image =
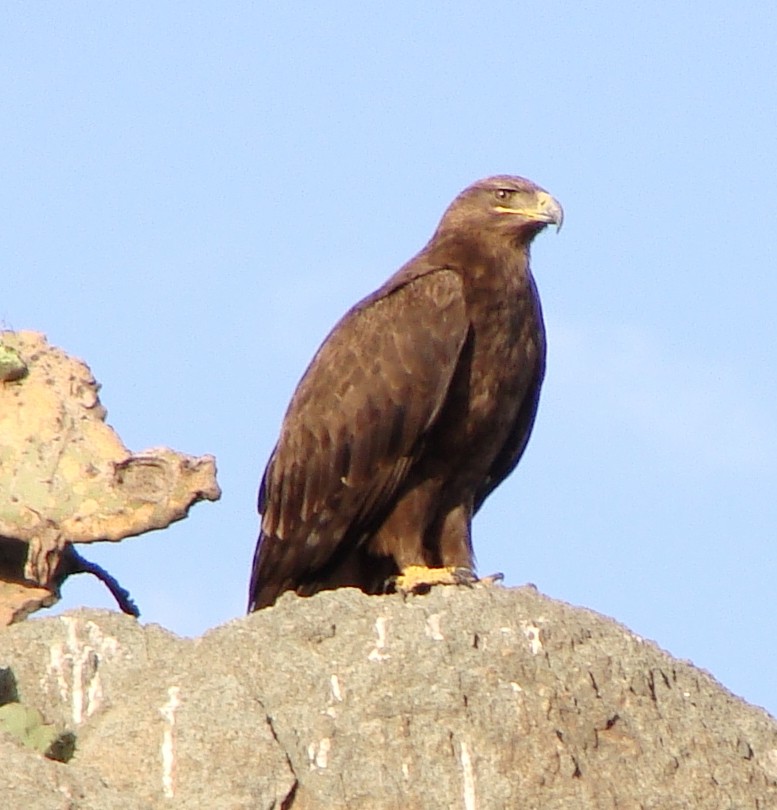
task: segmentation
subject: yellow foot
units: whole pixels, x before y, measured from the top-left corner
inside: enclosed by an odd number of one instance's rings
[[[496,574],[480,579],[469,568],[455,567],[427,568],[423,566],[409,566],[403,570],[401,574],[391,579],[390,584],[396,592],[407,594],[425,594],[435,585],[465,585],[470,587],[477,583],[492,584],[503,579],[503,574]]]

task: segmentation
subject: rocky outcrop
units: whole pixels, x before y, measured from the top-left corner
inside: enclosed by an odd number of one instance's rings
[[[532,589],[472,588],[435,587],[429,595],[370,597],[346,588],[305,599],[287,594],[274,607],[216,628],[197,640],[180,639],[156,626],[143,627],[128,616],[83,610],[55,618],[35,619],[0,630],[0,703],[18,702],[39,711],[46,722],[75,736],[75,754],[65,763],[48,760],[8,734],[0,737],[0,806],[31,808],[277,808],[316,810],[327,808],[544,808],[777,808],[777,722],[730,694],[705,673],[673,658],[607,618],[545,598]]]
[[[185,517],[193,503],[220,498],[214,457],[191,457],[163,447],[132,454],[105,420],[106,414],[98,396],[99,387],[86,364],[51,346],[40,333],[0,331],[0,626],[24,619],[29,613],[58,601],[60,584],[72,573],[88,572],[96,574],[107,584],[125,611],[137,612],[127,593],[106,573],[77,554],[73,544],[117,540],[166,526]]]

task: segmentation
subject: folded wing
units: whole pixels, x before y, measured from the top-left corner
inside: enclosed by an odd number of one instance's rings
[[[405,477],[423,449],[424,438],[444,403],[468,330],[461,278],[454,271],[443,268],[392,281],[349,311],[327,337],[299,383],[283,422],[280,438],[264,473],[258,500],[262,519],[251,579],[249,611],[272,603],[282,591],[310,583],[333,558],[363,541],[387,514]]]

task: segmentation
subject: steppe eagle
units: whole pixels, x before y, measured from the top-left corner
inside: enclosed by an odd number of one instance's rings
[[[249,612],[271,605],[287,589],[306,596],[325,589],[354,585],[368,593],[382,593],[389,587],[411,590],[440,582],[475,581],[471,528],[472,516],[518,463],[533,428],[545,368],[546,342],[540,302],[529,264],[531,240],[548,224],[562,225],[561,204],[531,181],[517,176],[495,176],[470,185],[450,204],[429,243],[382,286],[350,309],[324,340],[297,387],[283,421],[280,436],[263,475],[259,495],[261,526],[250,583]]]

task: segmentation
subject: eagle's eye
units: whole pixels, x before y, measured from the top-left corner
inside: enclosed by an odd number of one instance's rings
[[[501,201],[504,201],[510,198],[514,194],[513,190],[501,188],[503,189],[497,189],[495,193],[496,198]]]

